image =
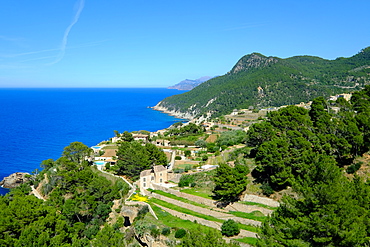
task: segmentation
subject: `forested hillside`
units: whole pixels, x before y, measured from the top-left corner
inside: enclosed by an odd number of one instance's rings
[[[282,198],[281,205],[263,225],[258,246],[368,246],[370,237],[370,226],[369,222],[370,210],[370,189],[369,182],[364,175],[360,177],[356,172],[363,166],[369,166],[358,160],[370,150],[370,86],[366,86],[362,91],[354,92],[350,102],[340,98],[335,102],[329,103],[322,97],[314,99],[310,111],[293,105],[270,113],[266,121],[253,125],[247,135],[247,145],[256,147],[251,155],[255,157],[256,167],[252,174],[257,181],[263,184],[265,195],[288,188],[293,188],[293,195]],[[332,107],[339,107],[339,112],[332,111]]]
[[[197,117],[206,114],[216,117],[222,115],[229,114],[232,110],[251,107],[258,108],[295,104],[308,101],[320,96],[326,97],[340,93],[357,90],[370,83],[370,47],[349,58],[338,58],[334,60],[328,60],[317,57],[307,56],[298,56],[285,59],[274,57],[269,57],[256,53],[244,56],[237,63],[226,75],[214,78],[183,94],[169,97],[160,102],[156,108],[193,117]]]
[[[113,204],[113,200],[123,197],[128,191],[128,186],[121,180],[112,181],[100,175],[87,161],[82,158],[92,150],[80,142],[74,142],[64,150],[62,157],[55,161],[49,159],[42,162],[43,171],[37,175],[33,176],[31,183],[36,187],[41,188],[40,192],[45,201],[41,200],[30,194],[31,189],[29,184],[24,184],[5,195],[0,197],[0,246],[118,246],[122,246],[124,235],[118,229],[119,225],[105,225]]]

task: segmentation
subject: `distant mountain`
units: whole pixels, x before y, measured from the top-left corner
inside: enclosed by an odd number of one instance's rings
[[[195,80],[186,79],[180,82],[173,86],[168,87],[168,89],[188,90],[191,90],[202,83],[207,81],[213,77],[207,76],[205,76]]]
[[[251,106],[258,108],[295,104],[302,102],[307,102],[319,96],[328,97],[335,94],[357,90],[370,83],[370,46],[352,57],[346,58],[341,57],[334,60],[327,60],[319,57],[307,56],[297,56],[285,59],[274,57],[267,57],[258,53],[252,53],[241,58],[227,74],[206,81],[190,91],[182,94],[169,97],[159,102],[155,108],[182,117],[189,118],[203,116],[210,116],[215,117],[229,113],[234,109],[245,109]]]

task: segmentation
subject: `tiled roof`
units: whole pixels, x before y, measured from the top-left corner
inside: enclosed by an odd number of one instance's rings
[[[140,173],[140,177],[150,176],[152,170],[150,169],[146,170],[144,170]]]
[[[166,171],[166,168],[162,165],[158,165],[153,167],[154,173],[165,171]]]

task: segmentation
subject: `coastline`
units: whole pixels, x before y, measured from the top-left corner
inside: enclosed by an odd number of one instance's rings
[[[185,119],[189,121],[193,120],[195,118],[189,113],[183,113],[181,112],[168,110],[168,108],[160,106],[161,101],[158,104],[151,108],[154,110],[159,111],[168,115],[172,116],[176,118],[180,118]]]
[[[47,159],[58,159],[64,148],[74,141],[79,141],[88,146],[92,146],[112,136],[114,130],[131,132],[141,130],[152,132],[166,128],[179,121],[185,122],[185,119],[179,119],[159,111],[155,111],[147,106],[153,106],[165,98],[182,92],[161,88],[133,88],[73,89],[14,89],[0,90],[0,102],[3,107],[0,110],[3,118],[8,120],[0,123],[3,132],[0,139],[4,145],[0,154],[3,164],[0,168],[0,180],[16,172],[31,172],[40,168],[40,163]],[[0,194],[6,194],[9,190],[1,189]],[[50,102],[45,105],[45,101]]]

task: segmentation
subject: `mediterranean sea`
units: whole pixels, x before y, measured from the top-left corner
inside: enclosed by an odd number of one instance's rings
[[[55,160],[61,156],[64,147],[75,141],[79,141],[89,146],[95,145],[114,136],[114,129],[120,132],[140,130],[154,131],[166,128],[180,120],[150,108],[166,97],[184,92],[182,91],[160,88],[100,88],[46,89],[0,89],[0,180],[14,172],[31,172],[39,168],[42,161],[50,158]],[[0,188],[0,194],[5,194],[8,190]]]

